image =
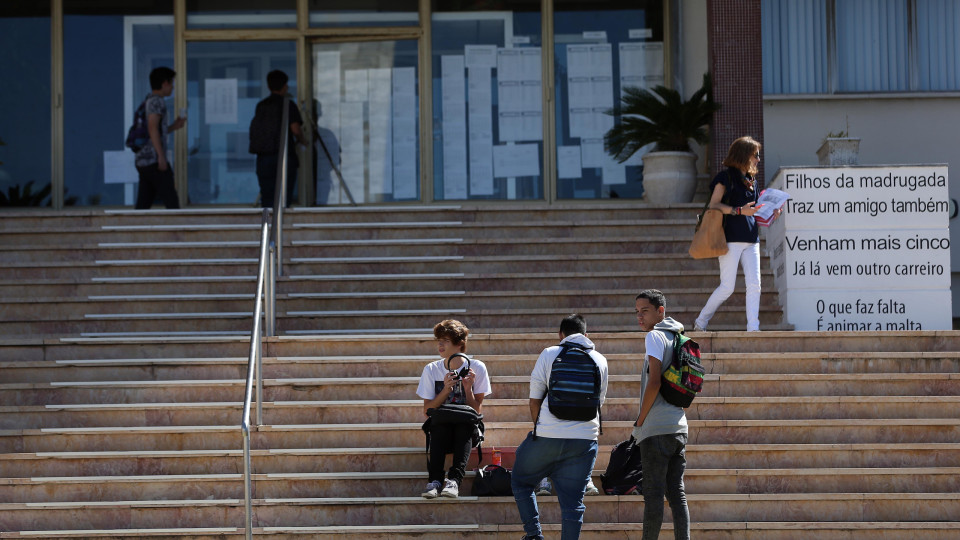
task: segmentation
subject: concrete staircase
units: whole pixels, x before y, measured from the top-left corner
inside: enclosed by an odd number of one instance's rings
[[[690,217],[698,207],[572,206],[561,207],[425,207],[295,210],[289,214],[286,276],[279,282],[280,337],[265,340],[263,425],[253,436],[255,532],[258,538],[377,538],[381,539],[518,538],[522,533],[512,498],[470,498],[471,474],[465,479],[461,500],[425,501],[418,496],[426,480],[420,405],[414,390],[423,365],[435,358],[435,344],[426,329],[448,315],[462,319],[474,330],[469,351],[489,365],[494,393],[485,403],[487,443],[505,451],[505,463],[530,428],[526,404],[528,376],[539,350],[555,341],[559,316],[575,310],[586,314],[591,336],[610,360],[611,378],[596,476],[605,469],[611,445],[627,437],[637,409],[643,336],[634,331],[632,296],[641,286],[664,289],[670,314],[688,325],[717,282],[715,263],[686,257]],[[241,538],[244,532],[240,418],[246,362],[259,216],[254,210],[33,213],[3,215],[0,278],[0,538]],[[742,288],[717,315],[711,333],[691,333],[702,345],[709,374],[705,391],[688,412],[691,428],[686,481],[695,539],[953,539],[960,531],[960,332],[810,333],[784,331],[776,295],[764,292],[761,333],[744,333]],[[583,539],[640,538],[643,504],[640,496],[589,497]],[[556,497],[540,497],[548,538],[559,535]],[[668,516],[661,538],[673,538]]]
[[[722,333],[694,334],[706,350],[707,386],[688,413],[691,427],[686,483],[696,538],[957,538],[960,526],[960,354],[960,333]],[[240,538],[243,526],[242,471],[239,424],[246,344],[242,339],[68,338],[61,340],[6,340],[0,347],[0,538],[136,538],[141,537]],[[459,501],[425,501],[417,495],[426,481],[419,401],[414,395],[419,371],[432,358],[433,342],[428,335],[271,338],[266,341],[264,424],[253,436],[255,535],[264,538],[513,538],[521,535],[513,499],[469,497],[472,475],[467,476]],[[525,383],[538,351],[555,340],[552,334],[481,334],[471,338],[471,351],[489,366],[495,393],[485,402],[487,444],[510,452],[529,430]],[[627,437],[637,406],[642,334],[622,332],[591,335],[610,360],[612,374],[596,476],[604,469],[611,445]],[[588,498],[584,539],[639,537],[643,503],[639,496]],[[560,513],[554,496],[540,498],[548,532],[555,536]],[[668,524],[661,538],[673,537]]]
[[[597,332],[633,330],[631,292],[643,287],[661,288],[668,294],[675,317],[689,325],[719,280],[715,260],[692,261],[686,253],[697,204],[658,209],[633,205],[545,207],[382,207],[299,209],[287,213],[283,276],[278,283],[278,326],[280,333],[292,335],[426,331],[442,318],[457,317],[486,332],[553,332],[558,314],[579,309]],[[7,263],[0,271],[0,335],[116,337],[138,335],[237,335],[249,333],[260,217],[255,209],[124,211],[24,214],[3,218],[5,242],[0,251]],[[743,292],[741,287],[713,320],[712,329],[744,329]],[[776,292],[763,294],[761,323],[765,329],[784,329]],[[763,277],[772,285],[769,269]]]

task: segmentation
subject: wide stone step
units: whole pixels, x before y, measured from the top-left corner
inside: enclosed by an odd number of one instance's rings
[[[880,373],[876,374],[819,374],[705,375],[702,396],[731,398],[748,397],[861,396],[960,396],[960,374],[954,373]],[[244,379],[195,379],[191,380],[144,380],[68,381],[45,383],[17,383],[0,385],[0,406],[49,405],[88,403],[110,403],[222,401],[239,401]],[[420,376],[401,377],[293,378],[272,379],[264,378],[264,401],[298,401],[369,400],[371,389],[376,389],[378,400],[410,399],[415,393]],[[491,375],[492,397],[499,399],[527,399],[529,390],[529,377]],[[635,398],[640,395],[640,375],[611,375],[607,396],[611,398]]]
[[[757,443],[762,444],[889,443],[907,442],[926,443],[954,443],[960,439],[960,419],[848,419],[818,420],[689,420],[690,440],[699,444]],[[237,448],[241,441],[239,426],[205,426],[56,428],[16,430],[0,430],[0,453],[123,450],[172,450],[189,449],[212,450]],[[414,446],[425,442],[420,422],[372,425],[348,424],[263,425],[253,436],[253,448],[351,447]],[[517,446],[532,428],[529,422],[488,422],[484,442],[489,446]],[[632,431],[632,421],[605,422],[601,444],[612,444],[627,439]],[[384,440],[384,431],[392,433],[388,441]]]
[[[786,469],[699,469],[688,464],[683,478],[687,495],[710,494],[829,493],[947,493],[960,491],[960,468],[887,468],[853,469],[836,468]],[[78,476],[33,478],[0,478],[0,503],[30,503],[120,500],[228,499],[244,497],[243,473],[221,474],[206,473],[191,475]],[[313,498],[356,497],[406,497],[419,495],[428,480],[426,471],[394,472],[349,472],[339,473],[282,473],[252,474],[256,498],[308,497]],[[461,494],[470,495],[475,475],[469,471],[460,487]],[[600,485],[601,468],[592,473],[595,484]]]
[[[278,332],[300,335],[309,334],[371,332],[378,333],[395,331],[414,332],[427,332],[439,321],[451,318],[459,319],[478,331],[501,332],[543,332],[557,327],[558,308],[480,309],[467,309],[449,299],[448,304],[429,309],[367,310],[357,309],[322,311],[286,311],[277,315]],[[208,333],[249,333],[252,326],[250,310],[234,311],[196,311],[109,313],[64,314],[58,318],[37,316],[38,320],[0,320],[0,335],[134,335]],[[622,307],[574,308],[559,312],[577,311],[589,320],[591,325],[601,331],[628,331],[635,328],[631,308]],[[722,306],[710,323],[717,328],[746,327],[743,309],[733,306]],[[781,328],[782,310],[776,305],[760,305],[760,323],[762,328]],[[675,306],[671,314],[678,320],[692,324],[702,306]]]
[[[601,309],[626,303],[632,296],[620,290],[580,290],[556,291],[546,295],[541,292],[492,291],[484,292],[450,291],[439,290],[412,292],[365,292],[343,293],[329,292],[282,294],[277,296],[277,308],[280,313],[294,314],[354,311],[398,311],[421,310],[428,312],[454,302],[468,310],[507,310],[522,306],[526,309],[547,309],[560,310],[596,308]],[[41,297],[9,299],[0,304],[0,321],[48,321],[54,313],[62,319],[129,314],[136,316],[152,313],[229,312],[252,311],[255,296],[251,293],[211,293],[200,294],[110,294],[75,297],[45,298]],[[709,288],[670,294],[679,306],[703,306],[712,292]],[[770,293],[761,296],[761,304],[765,309],[779,310],[778,294]],[[727,304],[736,306],[744,304],[744,289],[739,289],[728,299]]]
[[[960,530],[960,524],[953,522],[827,522],[805,521],[769,522],[749,521],[691,522],[691,530],[696,538],[706,540],[727,540],[732,537],[748,540],[782,540],[796,538],[799,530],[823,540],[874,540],[878,538],[902,538],[912,540],[943,540],[953,538]],[[464,540],[491,540],[505,537],[513,538],[524,534],[520,525],[501,524],[435,525],[346,526],[254,527],[253,534],[260,540],[289,540],[311,535],[327,538],[353,539],[358,537],[380,540],[416,539],[421,540],[448,540],[452,537]],[[167,538],[188,537],[195,540],[240,540],[245,537],[240,527],[198,528],[118,529],[80,531],[72,530],[30,531],[31,538],[87,538],[136,539],[147,537],[162,537]],[[584,540],[617,540],[636,537],[642,534],[642,523],[584,523],[580,538]],[[659,538],[665,540],[673,539],[672,523],[664,523]],[[547,534],[560,535],[560,526],[555,524],[541,524]],[[0,538],[6,538],[5,534],[14,535],[19,533],[0,533]]]
[[[8,384],[59,381],[234,379],[245,378],[247,357],[216,357],[80,359],[22,362],[0,362],[0,379]],[[945,373],[960,372],[960,352],[884,353],[880,352],[822,353],[716,353],[702,352],[702,363],[707,373],[732,375],[736,374],[909,373]],[[408,355],[371,355],[356,356],[264,357],[263,373],[265,378],[393,377],[407,377],[422,372],[424,365],[440,358],[432,354]],[[491,374],[523,376],[530,374],[538,354],[499,355],[474,353],[471,357],[483,361]],[[640,341],[637,352],[630,354],[615,353],[605,354],[610,375],[637,374],[642,367],[643,345]],[[604,351],[611,342],[607,339],[596,339],[597,350]]]
[[[960,418],[960,396],[841,396],[837,397],[699,397],[687,411],[687,418],[702,420],[766,420],[785,419]],[[186,403],[74,404],[35,406],[0,407],[0,429],[17,429],[108,426],[162,426],[223,425],[235,422],[241,417],[242,402],[198,402]],[[263,422],[271,424],[374,424],[380,422],[415,422],[424,420],[422,399],[409,400],[307,401],[267,402],[263,404]],[[486,421],[521,422],[529,418],[528,399],[490,399],[484,401],[483,411]],[[637,417],[638,397],[628,398],[608,398],[603,407],[603,417],[606,421],[629,420]]]
[[[746,444],[699,444],[690,442],[685,449],[689,466],[705,469],[724,468],[753,469],[811,468],[824,467],[847,468],[960,467],[960,445],[953,443]],[[0,455],[0,478],[90,475],[156,475],[223,474],[239,473],[243,471],[242,450],[238,447],[231,449],[207,450],[158,450],[14,453]],[[424,467],[424,449],[422,445],[411,447],[253,449],[251,455],[254,471],[265,473],[291,473],[379,471],[384,472],[418,471]],[[602,444],[597,457],[596,470],[605,470],[612,447]],[[499,446],[506,466],[512,466],[513,446]],[[468,469],[476,468],[477,456],[474,451]],[[485,453],[494,447],[486,445]]]
[[[715,494],[691,495],[688,500],[691,515],[702,521],[844,521],[848,522],[879,521],[948,521],[960,511],[960,495],[948,493],[829,493],[825,494]],[[516,501],[509,497],[464,497],[454,500],[425,500],[419,497],[364,498],[311,498],[255,499],[256,527],[315,527],[318,522],[330,526],[350,526],[359,523],[375,525],[413,525],[497,523],[517,523]],[[0,521],[9,530],[61,529],[64,523],[70,523],[73,529],[200,527],[243,523],[243,502],[236,499],[208,500],[70,502],[56,502],[28,505],[12,503],[0,505]],[[584,518],[587,523],[642,523],[643,503],[638,496],[601,496],[590,499]],[[544,497],[539,505],[543,523],[559,523],[559,507],[554,497]],[[665,523],[672,519],[668,508],[665,512]]]

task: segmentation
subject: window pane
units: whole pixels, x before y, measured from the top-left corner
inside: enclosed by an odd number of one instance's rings
[[[310,14],[310,27],[372,27],[395,26],[418,26],[418,0],[310,0],[309,4]]]
[[[137,15],[84,6],[88,2],[68,1],[64,4],[64,177],[67,199],[74,200],[76,205],[130,205],[134,203],[138,177],[133,167],[134,153],[124,145],[127,130],[132,123],[134,111],[150,92],[149,73],[154,67],[173,67],[173,34],[172,1],[162,0],[155,2],[139,2],[131,6]],[[172,99],[168,99],[168,110],[172,111]],[[172,137],[167,142],[170,148]]]
[[[187,27],[193,29],[254,28],[296,28],[296,0],[186,0]]]
[[[434,137],[434,199],[439,200],[489,199],[541,199],[543,195],[542,171],[543,141],[542,71],[539,2],[478,2],[484,9],[499,8],[503,11],[471,11],[460,2],[438,0],[434,4],[433,27],[432,86],[434,131],[440,135]]]
[[[828,76],[826,0],[763,0],[761,8],[762,25],[763,91],[768,94],[828,93]]]
[[[558,0],[555,13],[555,66],[558,199],[637,198],[642,195],[642,152],[638,152],[622,165],[604,151],[603,137],[620,117],[607,113],[619,105],[623,88],[632,86],[649,87],[664,84],[664,62],[662,1],[614,1],[568,2]]]
[[[190,204],[239,204],[252,205],[259,199],[259,186],[255,170],[256,158],[249,151],[249,128],[257,102],[270,94],[266,84],[266,74],[275,68],[284,71],[289,77],[290,94],[296,95],[296,42],[249,41],[245,42],[188,42],[187,55],[188,71],[186,85],[188,104],[188,191]]]
[[[314,108],[317,114],[319,129],[314,149],[315,157],[316,204],[348,204],[351,194],[356,203],[420,200],[419,176],[417,41],[407,40],[329,44],[315,44],[313,48]],[[349,196],[344,190],[337,175],[338,169],[349,191]]]
[[[955,0],[918,0],[916,4],[917,18],[919,90],[940,91],[953,91],[960,90],[960,33],[960,7]]]
[[[2,2],[0,6],[0,47],[4,57],[0,64],[0,127],[0,206],[44,206],[50,203],[49,191],[51,183],[51,97],[50,76],[51,72],[50,19],[49,2]]]
[[[907,0],[845,0],[836,3],[838,72],[838,92],[885,92],[909,90]]]

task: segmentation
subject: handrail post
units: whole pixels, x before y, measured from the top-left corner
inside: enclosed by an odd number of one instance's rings
[[[279,149],[274,201],[274,217],[272,237],[276,245],[277,261],[276,276],[283,276],[282,240],[283,230],[283,213],[286,201],[287,171],[287,157],[289,145],[289,96],[284,96],[282,108]]]
[[[276,335],[276,275],[277,267],[276,246],[271,242],[269,247],[265,286],[266,290],[266,308],[265,312],[266,320],[266,336],[271,337]]]
[[[250,435],[248,426],[243,426],[243,448],[244,470],[244,487],[245,509],[245,539],[252,540],[252,486],[250,448]]]

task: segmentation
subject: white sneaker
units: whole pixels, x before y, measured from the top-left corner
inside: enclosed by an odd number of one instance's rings
[[[423,498],[430,499],[436,498],[441,488],[441,483],[438,481],[432,481],[427,484],[425,489],[421,495]]]
[[[535,491],[535,495],[540,495],[547,496],[551,495],[552,490],[552,486],[548,477],[544,477],[537,487]]]
[[[591,478],[587,483],[585,491],[585,495],[591,496],[595,495],[599,495],[600,491],[594,484]]]
[[[447,479],[440,494],[441,497],[450,498],[458,498],[458,484],[454,481]]]
[[[707,331],[705,330],[707,329],[701,326],[697,323],[695,323],[694,327],[694,331],[701,332]]]

